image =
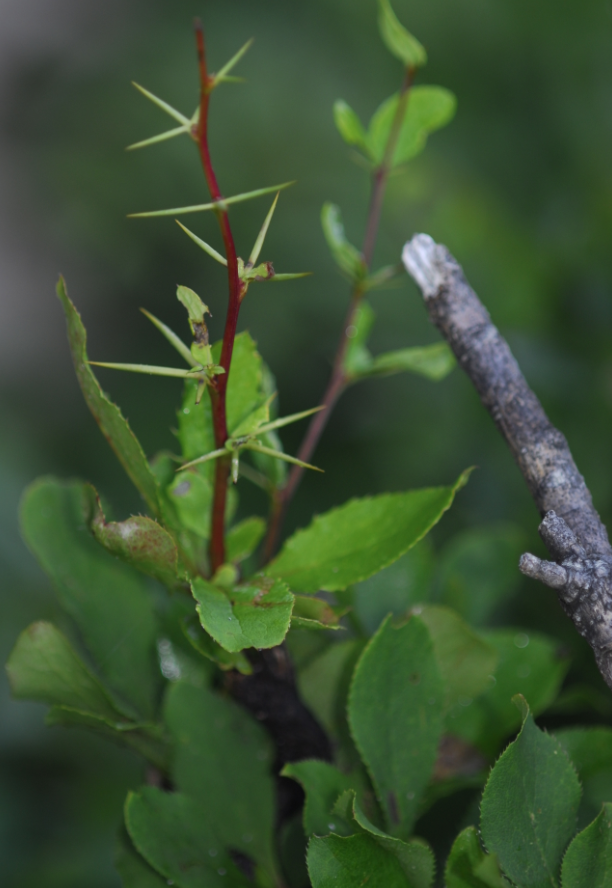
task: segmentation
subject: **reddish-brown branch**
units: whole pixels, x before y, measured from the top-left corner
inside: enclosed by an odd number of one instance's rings
[[[237,326],[240,304],[240,284],[236,249],[228,215],[211,161],[208,139],[208,112],[213,81],[207,71],[204,36],[201,23],[196,19],[195,28],[199,67],[200,89],[200,111],[198,129],[198,146],[203,169],[212,200],[220,202],[216,213],[224,243],[228,272],[229,298],[220,361],[226,373],[216,377],[217,383],[215,388],[209,386],[212,408],[215,443],[217,448],[223,447],[228,437],[226,409],[226,393]],[[211,530],[210,559],[213,573],[225,560],[224,530],[225,526],[225,508],[230,468],[230,456],[216,460]]]
[[[350,340],[350,335],[364,292],[362,283],[356,283],[352,293],[348,312],[342,330],[333,365],[331,377],[321,403],[326,408],[313,415],[297,455],[302,462],[309,462],[331,415],[333,408],[349,382],[344,369],[345,356]],[[407,107],[415,70],[407,68],[382,161],[373,174],[373,184],[362,250],[363,261],[368,270],[371,264],[379,228],[382,206],[388,178]],[[278,544],[281,530],[288,506],[297,489],[305,469],[300,466],[293,466],[286,485],[276,496],[272,508],[262,557],[264,564],[273,557]]]

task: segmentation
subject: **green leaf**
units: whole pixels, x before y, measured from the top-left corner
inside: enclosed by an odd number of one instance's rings
[[[273,192],[282,190],[294,184],[293,182],[287,182],[282,184],[267,187],[236,195],[217,201],[204,204],[164,210],[129,214],[128,218],[147,218],[179,215],[203,211],[214,210],[224,210],[231,205],[260,197]]]
[[[273,753],[270,741],[263,728],[237,704],[208,690],[180,681],[171,686],[166,703],[166,722],[176,742],[173,775],[179,791],[197,800],[213,800],[210,809],[214,820],[215,830],[226,847],[234,848],[247,855],[274,876],[274,857],[275,787],[271,772]]]
[[[485,625],[498,606],[508,600],[520,586],[521,578],[516,568],[521,553],[525,551],[526,543],[521,529],[511,525],[498,525],[491,527],[480,527],[455,535],[438,557],[438,583],[444,603],[456,610],[472,625]]]
[[[297,679],[300,696],[324,727],[334,738],[338,738],[346,727],[346,704],[350,682],[356,662],[363,648],[363,643],[358,638],[330,644],[322,653],[303,668],[298,670]]]
[[[427,55],[424,48],[415,37],[406,30],[397,18],[388,0],[379,0],[379,14],[378,21],[380,34],[388,50],[409,68],[414,69],[424,66],[427,62]]]
[[[208,478],[196,471],[187,471],[176,475],[171,485],[167,488],[167,493],[183,526],[204,539],[208,539],[210,532],[210,513],[213,495],[212,485]]]
[[[245,675],[252,674],[253,670],[246,656],[241,652],[229,652],[219,645],[205,632],[196,616],[181,620],[181,627],[185,636],[196,651],[217,665],[224,671],[235,669]]]
[[[488,689],[499,658],[498,650],[474,632],[456,613],[447,608],[434,605],[426,605],[415,608],[414,612],[418,614],[429,630],[440,672],[446,687],[446,709],[461,702],[466,698],[476,697]]]
[[[455,359],[450,349],[446,343],[438,343],[423,347],[412,347],[385,353],[375,357],[366,372],[358,375],[377,376],[386,376],[408,371],[425,377],[433,381],[441,381],[453,370],[456,365]]]
[[[101,507],[99,497],[97,497],[97,507],[90,526],[95,539],[108,551],[144,573],[150,575],[170,588],[176,587],[178,580],[178,551],[173,539],[155,520],[142,516],[132,516],[123,522],[107,522]]]
[[[280,644],[288,631],[294,599],[286,584],[271,577],[254,576],[248,582],[227,591],[201,578],[196,578],[192,586],[194,598],[197,602],[197,609],[203,628],[223,647],[232,653],[249,647],[270,648]]]
[[[306,628],[340,629],[339,620],[346,611],[342,609],[335,609],[325,601],[312,596],[294,595],[295,598],[291,621],[292,626],[300,626]]]
[[[490,756],[497,754],[502,741],[520,726],[521,720],[518,711],[511,701],[513,696],[520,693],[530,701],[532,711],[535,715],[546,709],[555,698],[568,668],[569,662],[558,655],[558,643],[538,633],[507,630],[480,631],[480,637],[498,651],[499,661],[488,691],[473,701],[468,697],[450,710],[447,727],[452,733],[457,734]]]
[[[349,243],[346,237],[340,209],[337,205],[330,203],[324,203],[321,214],[321,222],[325,238],[336,263],[342,271],[346,273],[351,280],[356,281],[361,280],[367,271],[360,252],[353,245]]]
[[[177,289],[177,299],[187,310],[190,324],[193,330],[193,325],[204,325],[205,315],[210,313],[208,308],[193,290],[180,284]]]
[[[562,855],[576,828],[576,818],[581,790],[577,775],[567,755],[557,740],[537,728],[523,698],[518,696],[524,711],[523,726],[516,740],[508,747],[495,764],[483,793],[481,809],[481,833],[486,849],[496,853],[503,871],[513,882],[533,888],[547,888],[558,884],[558,873]]]
[[[408,881],[400,864],[395,856],[384,849],[366,832],[345,838],[333,835],[322,838],[313,837],[308,845],[307,865],[313,888],[354,888],[368,884],[366,888],[413,888]]]
[[[425,147],[428,135],[450,122],[456,112],[456,98],[449,90],[435,86],[418,86],[411,89],[406,112],[400,131],[391,164],[395,166],[405,163],[419,154]],[[382,162],[395,116],[400,95],[396,93],[384,102],[377,110],[371,119],[368,131],[368,143],[370,156],[376,165]]]
[[[168,882],[157,871],[153,869],[141,855],[135,849],[126,831],[121,829],[117,838],[114,861],[116,869],[121,877],[123,888],[166,888]]]
[[[195,403],[198,387],[197,380],[187,379],[184,386],[182,406],[178,412],[178,434],[183,460],[188,461],[195,459],[203,454],[214,450],[215,446],[210,397],[202,398],[199,404]],[[228,389],[231,382],[231,371],[228,380]]]
[[[374,634],[385,617],[390,613],[397,617],[404,616],[413,605],[427,601],[430,595],[434,563],[433,547],[427,537],[417,544],[404,555],[388,567],[355,586],[352,599],[353,609],[360,625],[368,636]]]
[[[28,545],[52,580],[62,606],[74,620],[100,672],[112,689],[147,719],[153,714],[161,679],[154,650],[157,628],[151,599],[144,580],[135,570],[117,560],[95,540],[89,530],[89,523],[96,506],[96,493],[91,486],[75,482],[62,483],[48,478],[35,482],[25,493],[21,507],[22,532]]]
[[[246,437],[256,432],[258,428],[264,424],[269,422],[269,403],[267,401],[253,411],[245,418],[239,424],[231,433],[232,438]]]
[[[343,140],[350,145],[356,145],[367,152],[367,136],[363,126],[357,115],[344,100],[337,100],[334,104],[333,109],[335,125]]]
[[[250,883],[233,862],[230,855],[219,839],[214,828],[214,813],[210,808],[181,793],[166,793],[154,787],[144,787],[137,793],[129,793],[125,807],[126,827],[135,846],[145,859],[168,880],[181,888],[221,888],[226,885],[232,888],[247,888]]]
[[[382,495],[353,500],[314,519],[308,528],[298,531],[286,542],[277,558],[266,567],[266,573],[284,579],[294,591],[308,592],[341,590],[354,583],[362,581],[394,562],[424,536],[439,520],[452,503],[456,492],[467,482],[468,472],[464,472],[453,486],[421,489],[404,493]]]
[[[264,399],[264,395],[262,391],[263,363],[255,342],[246,330],[235,338],[227,389],[227,420],[228,428],[234,429],[259,406]],[[217,343],[213,348],[213,358],[216,364],[220,359],[221,343]]]
[[[127,713],[121,710],[100,682],[85,665],[66,637],[51,623],[37,621],[21,633],[11,654],[6,667],[13,696],[18,699],[29,699],[53,705],[65,706],[92,713],[112,722],[126,721]]]
[[[366,345],[370,332],[375,320],[375,314],[371,307],[365,300],[361,300],[354,314],[353,321],[346,331],[348,342],[344,360],[344,370],[348,377],[356,377],[362,375],[371,367],[372,357]]]
[[[472,826],[466,828],[459,834],[452,847],[448,858],[445,870],[445,888],[504,888],[509,885],[501,876],[495,855],[487,855],[482,849],[476,828]]]
[[[409,836],[417,814],[419,802],[433,769],[442,728],[444,689],[428,629],[418,617],[412,617],[403,627],[396,629],[386,620],[365,649],[356,668],[349,697],[348,716],[353,737],[372,778],[380,804],[384,812],[389,833],[403,838]]]
[[[332,813],[336,800],[344,792],[355,787],[354,780],[327,762],[315,760],[306,760],[284,766],[280,776],[293,778],[301,784],[306,794],[306,799],[303,811],[303,823],[306,834],[326,835],[331,832],[343,835],[347,835],[354,831]]]
[[[587,885],[591,888],[608,888],[612,882],[612,804],[605,803],[600,813],[593,822],[573,839],[563,860],[562,871],[562,888],[582,888]]]
[[[142,495],[148,507],[155,515],[159,514],[158,488],[153,474],[140,444],[132,432],[120,409],[105,396],[88,364],[86,345],[86,332],[79,315],[67,294],[64,279],[60,278],[56,290],[65,312],[69,342],[77,378],[87,404],[102,431],[128,475]]]
[[[593,727],[591,728],[566,728],[554,734],[568,754],[576,769],[583,788],[583,797],[579,814],[579,825],[583,826],[590,822],[599,812],[603,803],[612,797],[612,729],[604,727]]]
[[[230,529],[226,537],[226,558],[228,562],[234,563],[243,561],[251,555],[256,549],[266,530],[266,523],[264,519],[254,516],[244,520]]]

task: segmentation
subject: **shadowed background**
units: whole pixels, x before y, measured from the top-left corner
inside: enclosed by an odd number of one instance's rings
[[[0,544],[2,613],[0,649],[4,661],[20,629],[36,618],[59,618],[50,585],[19,538],[16,507],[24,486],[41,473],[83,477],[95,483],[122,518],[141,505],[90,416],[73,377],[62,315],[52,289],[61,270],[88,330],[90,356],[102,360],[173,364],[173,352],[137,309],[142,305],[186,335],[184,311],[174,297],[177,282],[194,288],[211,307],[213,338],[221,335],[225,305],[224,274],[168,220],[127,220],[128,212],[202,202],[208,197],[193,144],[186,138],[128,154],[124,146],[165,129],[169,120],[128,85],[134,79],[191,115],[198,90],[190,20],[199,13],[206,24],[211,69],[216,70],[252,35],[257,40],[238,70],[249,82],[220,88],[211,101],[212,153],[221,187],[227,195],[295,178],[298,184],[283,193],[262,256],[280,271],[313,270],[313,277],[287,284],[251,286],[241,317],[277,377],[283,414],[305,409],[318,402],[326,381],[348,298],[348,286],[336,272],[321,233],[318,214],[325,199],[341,205],[349,238],[360,244],[367,210],[368,180],[334,130],[332,101],[343,97],[367,121],[379,103],[398,87],[402,70],[377,38],[375,0],[207,0],[122,0],[0,0]],[[551,418],[565,433],[606,523],[612,519],[612,348],[612,167],[612,3],[510,0],[394,0],[397,14],[426,46],[430,61],[417,82],[444,85],[458,96],[458,114],[449,127],[431,137],[426,151],[390,182],[374,266],[397,261],[403,242],[419,230],[448,245],[509,342]],[[306,477],[289,517],[289,529],[350,496],[450,482],[469,464],[480,467],[433,537],[442,550],[451,534],[506,521],[524,533],[520,544],[539,552],[536,511],[503,443],[465,378],[457,371],[439,385],[408,375],[358,384],[343,397],[314,460],[327,474]],[[0,854],[4,884],[21,888],[108,888],[120,884],[112,869],[112,842],[125,792],[142,778],[137,760],[84,734],[43,727],[44,706],[11,702],[2,678],[0,710]],[[172,447],[179,383],[100,371],[101,383],[127,414],[147,453]],[[437,341],[414,285],[406,278],[399,288],[371,295],[378,318],[370,344],[374,352]],[[515,625],[551,631],[573,650],[577,678],[593,676],[590,659],[548,591],[518,582],[507,618]],[[246,256],[269,204],[267,197],[231,211],[239,252]],[[184,221],[219,249],[215,218],[203,214]],[[242,508],[264,510],[263,498],[241,481]],[[296,452],[302,425],[282,434],[288,452]]]

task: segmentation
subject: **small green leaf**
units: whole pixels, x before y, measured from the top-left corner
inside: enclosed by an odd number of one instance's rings
[[[388,494],[351,500],[344,505],[315,518],[307,529],[296,532],[285,544],[277,558],[266,567],[266,573],[284,579],[295,591],[308,592],[341,590],[354,583],[362,581],[395,561],[424,536],[451,505],[456,493],[467,481],[468,473],[464,472],[452,487],[428,488],[396,494]]]
[[[508,884],[501,876],[495,855],[488,855],[483,850],[475,827],[468,827],[459,834],[452,847],[448,858],[445,870],[445,888],[507,888]]]
[[[343,140],[350,145],[356,145],[367,152],[367,136],[363,126],[357,115],[344,100],[337,100],[334,104],[333,109],[335,125]]]
[[[304,628],[317,628],[340,629],[339,621],[344,611],[335,609],[326,602],[313,596],[296,595],[291,620],[292,626],[300,626]]]
[[[270,401],[275,395],[258,407],[240,422],[236,428],[231,431],[231,438],[238,438],[248,436],[254,433],[265,423],[269,423],[270,413]]]
[[[122,880],[123,888],[166,888],[167,880],[151,867],[147,862],[135,849],[126,831],[121,829],[117,838],[114,860],[115,866]]]
[[[203,629],[197,617],[193,615],[181,621],[181,627],[185,636],[193,648],[209,660],[215,663],[224,671],[235,669],[245,675],[250,675],[253,671],[252,667],[247,658],[242,652],[229,652],[211,638]]]
[[[157,318],[141,307],[141,312],[150,320],[191,367],[197,366],[197,362],[194,359],[189,348],[170,328]]]
[[[563,888],[609,888],[612,877],[612,804],[606,802],[596,819],[573,839],[564,857],[561,876]]]
[[[180,680],[170,687],[165,712],[166,722],[175,740],[173,776],[179,791],[197,800],[210,800],[209,809],[215,829],[224,845],[238,850],[264,867],[272,878],[272,883],[277,884],[274,861],[275,786],[271,771],[273,756],[270,740],[261,726],[237,704],[208,690]]]
[[[303,812],[303,824],[306,835],[325,835],[331,832],[343,835],[347,835],[354,831],[331,813],[338,798],[344,791],[355,788],[355,783],[349,775],[344,774],[327,762],[316,760],[306,760],[284,766],[280,776],[293,778],[301,784],[306,794],[306,800]]]
[[[226,556],[228,561],[232,563],[241,562],[250,556],[256,549],[266,530],[266,523],[263,518],[255,517],[249,517],[230,529],[226,536]]]
[[[209,210],[222,211],[231,205],[248,200],[257,198],[273,192],[282,190],[294,184],[294,182],[287,182],[282,184],[259,189],[253,191],[232,196],[218,201],[214,201],[209,203],[165,210],[129,214],[128,218],[147,218],[179,215]]]
[[[363,375],[368,371],[372,363],[372,357],[366,345],[371,330],[375,320],[375,314],[372,308],[365,300],[361,300],[353,315],[352,324],[346,329],[345,334],[349,338],[344,360],[344,370],[348,377],[353,377]]]
[[[192,330],[194,325],[200,325],[204,323],[205,315],[210,313],[208,308],[194,291],[187,287],[179,285],[177,288],[177,299],[187,310],[190,323]]]
[[[139,570],[155,578],[171,589],[178,583],[178,551],[173,539],[155,520],[142,516],[133,516],[122,522],[107,522],[97,497],[97,509],[90,525],[93,534],[97,541],[113,555],[119,557]]]
[[[372,778],[380,804],[384,812],[389,834],[403,838],[409,836],[417,814],[419,802],[432,772],[443,725],[442,716],[444,689],[428,629],[418,617],[412,617],[403,627],[396,629],[386,620],[365,649],[355,670],[348,705],[348,717],[353,737]]]
[[[228,380],[227,395],[227,420],[228,428],[234,429],[264,401],[265,397],[262,391],[263,377],[263,363],[255,342],[247,331],[235,337],[232,361]],[[220,357],[221,343],[217,343],[213,348],[213,359],[217,364]]]
[[[113,699],[100,682],[85,665],[66,637],[53,624],[41,621],[33,624],[21,633],[7,663],[7,671],[13,696],[18,699],[29,699],[53,705],[65,706],[92,713],[112,722],[127,721],[127,714],[119,709]]]
[[[427,55],[425,50],[418,40],[404,28],[397,18],[388,0],[379,0],[379,16],[378,21],[380,34],[387,48],[392,54],[403,62],[408,68],[415,69],[422,67],[427,63]]]
[[[227,260],[216,250],[203,240],[198,237],[188,229],[179,221],[175,220],[177,224],[188,236],[196,244],[209,255],[219,263],[227,267]]]
[[[333,257],[337,265],[353,281],[361,280],[367,271],[361,254],[346,238],[340,210],[338,206],[330,203],[324,203],[321,214],[321,222],[324,235]]]
[[[125,808],[126,827],[135,846],[145,859],[168,880],[181,888],[199,888],[203,885],[212,888],[246,888],[250,884],[237,868],[214,829],[214,816],[212,811],[193,799],[180,793],[168,793],[149,786],[128,795]]]
[[[226,651],[235,652],[249,647],[270,648],[280,644],[288,631],[294,599],[285,583],[268,577],[255,576],[246,583],[227,591],[198,577],[193,583],[193,595],[197,602],[197,610],[203,627]]]
[[[435,605],[425,605],[416,607],[414,612],[418,614],[429,630],[432,640],[437,661],[446,689],[446,709],[468,698],[473,698],[487,690],[491,685],[490,677],[494,673],[498,660],[498,650],[480,637],[453,611],[447,608]]]
[[[396,166],[403,164],[419,154],[425,147],[428,135],[450,122],[456,112],[456,98],[449,90],[435,86],[418,86],[411,89],[406,112],[399,134],[391,165]],[[380,164],[384,157],[399,100],[399,94],[394,94],[377,109],[370,122],[368,132],[368,140],[369,152],[375,164]]]
[[[307,865],[313,888],[354,888],[368,884],[366,888],[413,888],[407,880],[404,872],[396,857],[384,849],[367,832],[345,838],[333,835],[322,838],[313,837],[308,845]]]
[[[386,376],[408,371],[424,376],[433,381],[441,381],[453,370],[456,365],[455,359],[450,349],[446,343],[437,343],[431,346],[421,347],[413,347],[385,353],[375,357],[365,371],[357,375],[362,376]]]
[[[74,620],[100,672],[112,689],[147,719],[153,714],[161,679],[154,648],[157,631],[152,599],[147,591],[146,582],[134,569],[116,559],[95,540],[88,526],[96,508],[96,492],[91,486],[76,482],[63,483],[47,478],[35,482],[25,493],[21,507],[21,525],[26,542],[52,580],[62,607]]]
[[[528,709],[524,706],[526,713],[521,731],[496,762],[483,793],[481,809],[481,834],[487,850],[496,853],[504,873],[515,883],[540,888],[547,888],[558,884],[558,873],[563,853],[575,830],[581,790],[577,775],[567,755],[557,740],[537,728]],[[524,704],[524,698],[515,698]]]
[[[79,315],[67,294],[64,279],[60,278],[56,290],[63,307],[66,318],[69,342],[77,378],[87,404],[102,431],[128,475],[145,500],[149,508],[155,515],[159,515],[159,494],[156,481],[140,444],[132,432],[120,409],[105,396],[88,364],[86,345],[86,332]]]

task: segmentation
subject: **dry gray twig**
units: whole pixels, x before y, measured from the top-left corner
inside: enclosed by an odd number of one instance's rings
[[[492,322],[488,313],[465,279],[461,268],[446,248],[424,234],[417,234],[405,245],[402,256],[405,267],[422,290],[430,318],[450,345],[460,365],[467,374],[509,446],[543,518],[539,531],[553,560],[544,561],[530,554],[522,555],[519,566],[522,572],[556,590],[561,605],[593,649],[599,669],[607,684],[612,688],[612,551],[606,530],[593,505],[591,495],[575,464],[565,437],[550,423],[539,401],[528,385],[508,345]]]

